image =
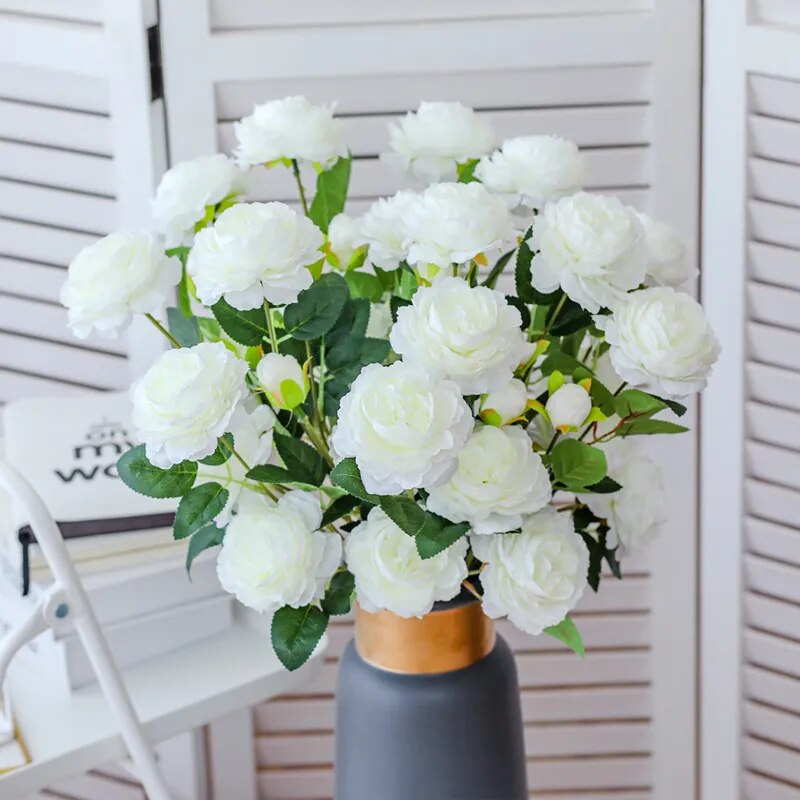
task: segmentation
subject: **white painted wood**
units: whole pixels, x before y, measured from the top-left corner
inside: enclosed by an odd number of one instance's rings
[[[205,759],[205,739],[203,729],[196,728],[160,743],[156,748],[159,766],[165,781],[173,797],[188,800],[209,800],[208,781]]]
[[[253,716],[250,708],[242,708],[211,721],[207,729],[207,737],[209,752],[209,773],[211,797],[215,800],[223,800],[234,797],[238,800],[257,800],[255,747],[253,727]]]

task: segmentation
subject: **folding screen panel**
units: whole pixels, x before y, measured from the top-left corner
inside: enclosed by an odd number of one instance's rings
[[[800,26],[800,4],[792,0],[756,0],[749,8],[743,1],[716,0],[708,7],[704,220],[704,298],[724,344],[723,358],[703,407],[702,486],[703,696],[703,797],[787,800],[800,796],[800,356]]]
[[[386,123],[423,99],[460,99],[491,119],[500,138],[527,132],[555,132],[575,139],[584,150],[589,168],[589,188],[614,194],[677,226],[692,243],[696,242],[699,91],[699,0],[500,0],[494,3],[433,0],[389,4],[363,1],[290,4],[259,0],[161,2],[161,32],[170,156],[173,162],[233,147],[232,121],[250,112],[254,103],[301,92],[314,101],[338,100],[354,157],[351,212],[360,213],[376,196],[394,192],[397,181],[376,158],[387,145]],[[627,564],[629,575],[621,584],[609,580],[599,596],[586,597],[577,616],[590,652],[584,662],[558,647],[557,642],[523,637],[502,625],[518,652],[532,797],[591,800],[686,800],[694,796],[695,478],[693,441],[690,436],[661,449],[674,502],[670,528],[650,553]],[[331,798],[332,786],[333,719],[336,659],[352,630],[347,620],[332,625],[330,657],[320,679],[303,694],[273,701],[256,709],[259,783],[264,800]],[[257,198],[296,201],[291,177],[278,169],[262,173],[254,189]]]

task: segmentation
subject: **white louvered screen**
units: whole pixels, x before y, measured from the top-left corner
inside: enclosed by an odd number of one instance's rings
[[[556,132],[577,140],[587,156],[590,188],[610,192],[676,225],[693,243],[697,225],[699,3],[694,0],[503,0],[495,3],[410,0],[402,5],[354,0],[334,4],[317,1],[296,5],[250,0],[161,3],[162,39],[171,161],[233,147],[232,122],[264,100],[301,92],[314,101],[338,100],[354,156],[351,212],[359,213],[378,195],[395,192],[397,181],[376,159],[387,142],[386,123],[422,100],[453,99],[472,105],[491,119],[500,138],[525,132]],[[591,653],[583,662],[544,639],[534,640],[509,631],[518,655],[533,796],[545,800],[570,797],[585,800],[688,800],[694,793],[694,444],[689,437],[664,449],[671,490],[678,498],[669,530],[650,555],[628,565],[629,577],[621,583],[609,580],[599,596],[585,599],[578,617]],[[329,661],[316,685],[297,696],[278,699],[256,709],[259,780],[263,800],[331,798],[335,662],[351,631],[346,620],[332,625]],[[258,198],[296,201],[292,177],[278,169],[262,174],[254,192]]]
[[[129,383],[129,341],[92,337],[80,343],[66,327],[66,313],[57,300],[68,263],[81,248],[119,226],[141,227],[156,171],[163,169],[164,136],[158,122],[161,106],[150,102],[146,28],[155,23],[155,2],[104,3],[99,0],[0,0],[0,402],[41,394],[65,395],[87,389],[122,387]]]
[[[743,3],[712,2],[709,23],[705,213],[704,298],[724,344],[723,361],[703,410],[703,626],[703,797],[740,797],[746,800],[785,800],[800,797],[800,356],[800,27],[800,4],[791,0],[757,0],[748,11]]]

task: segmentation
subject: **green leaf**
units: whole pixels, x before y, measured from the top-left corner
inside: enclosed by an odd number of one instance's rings
[[[311,446],[297,439],[282,435],[276,435],[273,440],[278,452],[294,482],[309,484],[317,487],[321,485],[328,473],[328,467],[321,455]]]
[[[334,326],[326,337],[326,366],[334,370],[339,367],[357,360],[362,348],[365,337],[370,315],[370,302],[366,299],[362,298],[354,300],[348,300]]]
[[[373,363],[381,363],[388,357],[390,350],[390,344],[388,340],[369,337],[364,339],[359,363],[363,366]]]
[[[555,446],[550,456],[550,461],[555,481],[573,490],[599,483],[607,474],[607,463],[605,453],[600,449],[574,439],[564,439]]]
[[[454,524],[428,511],[425,524],[415,538],[417,550],[422,559],[426,559],[434,557],[449,547],[465,535],[471,527],[467,522]]]
[[[390,299],[390,309],[393,322],[397,322],[397,313],[399,309],[405,306],[411,305],[411,300],[397,296],[392,296]]]
[[[602,575],[602,562],[606,561],[613,575],[619,579],[622,577],[621,566],[616,556],[617,548],[609,549],[607,543],[608,525],[600,525],[597,533],[592,533],[579,529],[578,515],[576,511],[574,516],[577,533],[581,536],[589,552],[589,565],[587,575],[587,580],[591,588],[597,593]]]
[[[635,389],[626,389],[616,396],[614,403],[616,413],[622,418],[634,415],[652,415],[667,408],[666,404],[658,398],[645,392]]]
[[[607,416],[611,416],[615,411],[615,398],[609,390],[599,379],[591,376],[591,384],[589,393],[594,405],[598,407]],[[573,372],[573,377],[580,380],[587,376],[576,376]]]
[[[351,271],[345,274],[345,280],[349,288],[351,296],[356,299],[360,298],[364,298],[376,303],[381,301],[384,289],[380,279],[376,276],[366,272],[358,271]]]
[[[350,611],[352,602],[352,597],[355,590],[355,579],[352,573],[348,571],[334,573],[321,604],[323,610],[330,615],[341,615],[346,614]]]
[[[328,169],[319,173],[316,186],[316,193],[309,209],[309,217],[323,232],[327,233],[330,221],[338,214],[344,210],[349,184],[351,168],[351,157],[341,157]]]
[[[349,298],[349,289],[344,279],[336,273],[327,273],[298,295],[298,301],[284,308],[284,325],[287,333],[295,339],[304,340],[316,339],[329,331],[336,322]]]
[[[234,437],[232,433],[226,433],[220,438],[224,441],[218,444],[216,450],[211,455],[199,460],[199,463],[209,466],[219,466],[227,462],[231,456],[234,445]]]
[[[669,399],[659,397],[655,395],[650,395],[659,400],[672,410],[678,417],[682,417],[687,412],[687,407],[679,402]]]
[[[335,465],[330,474],[331,479],[334,483],[347,491],[352,495],[363,501],[376,505],[380,503],[382,497],[367,492],[364,486],[358,466],[354,458],[346,458]]]
[[[301,608],[293,608],[289,606],[283,606],[274,615],[271,628],[271,639],[274,650],[281,663],[290,671],[296,670],[307,661],[327,628],[329,615],[315,606],[309,605]]]
[[[552,305],[560,297],[560,290],[556,290],[550,293],[544,293],[535,289],[532,284],[532,262],[535,255],[528,242],[533,229],[529,228],[524,235],[523,240],[518,249],[515,267],[515,282],[516,294],[523,303],[542,305]]]
[[[526,330],[528,329],[531,323],[531,313],[527,304],[519,298],[508,294],[505,299],[509,304],[517,309],[520,313],[521,320],[520,325],[521,329]]]
[[[202,337],[205,341],[216,341],[220,339],[222,331],[220,324],[216,319],[209,317],[196,317]]]
[[[515,250],[511,250],[501,256],[497,261],[481,285],[483,285],[489,288],[494,288],[500,276],[511,259],[514,256]]]
[[[271,484],[289,483],[293,482],[293,478],[289,471],[283,467],[269,464],[255,466],[246,473],[247,478],[260,482]]]
[[[594,493],[603,494],[613,493],[618,491],[624,487],[607,475],[596,483],[589,486],[585,487],[585,491]]]
[[[359,499],[349,494],[345,494],[340,497],[336,498],[328,507],[323,514],[321,525],[323,527],[336,521],[341,517],[353,510],[359,503]]]
[[[572,375],[578,370],[585,370],[585,365],[577,359],[560,350],[555,350],[549,349],[546,357],[542,363],[541,368],[543,375],[548,375],[557,370],[565,374]]]
[[[591,314],[576,303],[570,300],[567,300],[561,310],[556,321],[549,330],[550,335],[559,336],[566,336],[591,326],[593,322]]]
[[[190,576],[192,563],[200,553],[210,548],[221,544],[226,530],[213,524],[209,524],[194,533],[190,539],[186,557],[186,571]]]
[[[417,502],[405,496],[386,496],[381,498],[380,506],[391,520],[407,534],[413,537],[419,533],[426,524],[428,513],[417,504]]]
[[[167,469],[156,467],[147,460],[144,445],[139,445],[125,452],[117,461],[117,469],[119,476],[128,487],[139,493],[150,497],[161,498],[178,497],[183,495],[193,486],[197,473],[197,464],[192,461],[184,461]]]
[[[415,273],[408,267],[400,269],[397,290],[398,295],[406,299],[411,299],[418,289],[419,285]]]
[[[178,506],[173,525],[173,535],[176,540],[186,538],[212,522],[215,517],[222,511],[228,499],[229,491],[216,482],[209,482],[197,486],[188,491],[182,498]]]
[[[212,312],[226,334],[241,345],[252,346],[261,344],[263,339],[269,335],[265,311],[262,307],[245,311],[241,311],[228,304],[223,298],[211,307]]]
[[[564,617],[566,618],[556,625],[550,626],[544,629],[545,633],[559,640],[581,657],[585,656],[585,648],[580,634],[574,622],[570,617]]]
[[[689,428],[665,420],[646,418],[638,418],[625,423],[621,425],[617,431],[617,435],[623,437],[638,435],[646,435],[677,434],[687,432]]]
[[[480,159],[476,158],[473,158],[457,164],[457,179],[459,183],[466,183],[477,182],[478,178],[474,174]]]
[[[200,330],[198,320],[194,317],[187,318],[178,308],[173,307],[169,307],[166,312],[169,331],[182,347],[191,347],[201,342]]]

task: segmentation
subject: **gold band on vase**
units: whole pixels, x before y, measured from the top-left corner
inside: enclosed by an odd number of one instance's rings
[[[480,602],[470,602],[456,607],[435,611],[421,618],[404,618],[387,611],[370,613],[356,607],[355,641],[356,649],[363,660],[375,667],[386,671],[403,674],[430,674],[450,672],[470,666],[488,655],[494,647],[495,634],[492,622],[484,615]]]

